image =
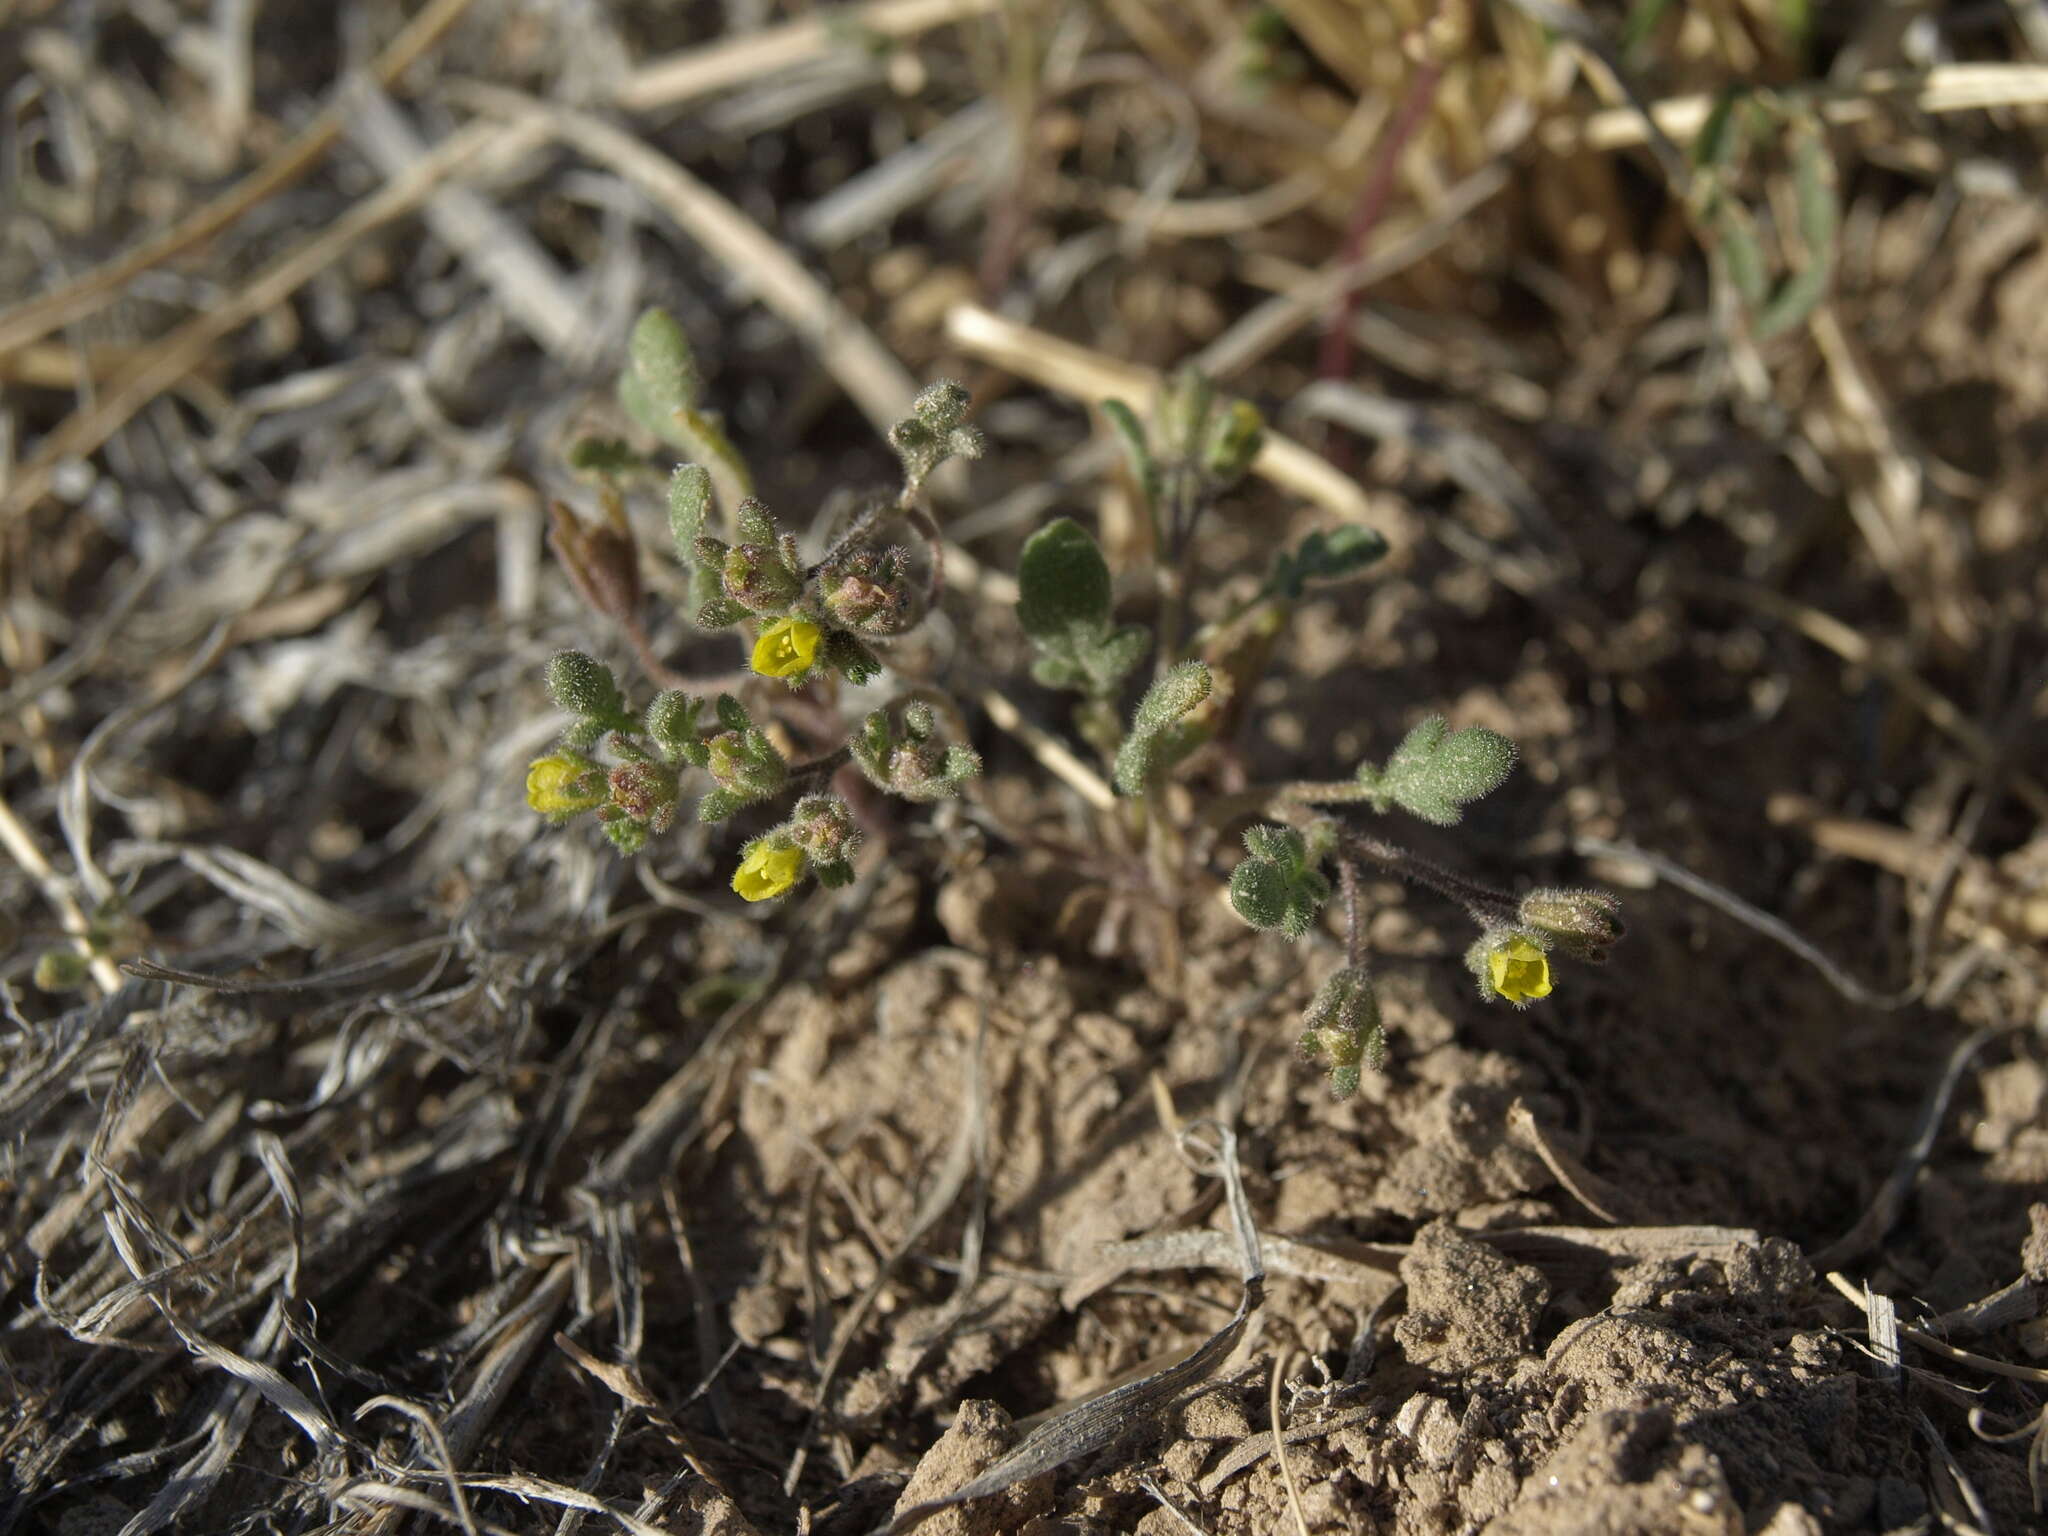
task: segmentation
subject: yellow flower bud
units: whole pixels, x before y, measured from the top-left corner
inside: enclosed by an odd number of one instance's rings
[[[798,678],[808,672],[814,664],[823,633],[819,626],[801,618],[785,617],[767,625],[753,647],[751,667],[759,675],[788,679]]]
[[[732,889],[749,903],[779,897],[793,887],[805,872],[806,856],[799,847],[775,847],[763,840],[745,854],[732,880]]]
[[[1529,938],[1517,936],[1489,952],[1487,959],[1493,990],[1505,1000],[1516,1005],[1548,996],[1553,990],[1546,953]]]
[[[603,804],[608,797],[606,781],[597,764],[575,754],[564,752],[533,761],[526,779],[526,797],[531,810],[553,817],[566,817]]]

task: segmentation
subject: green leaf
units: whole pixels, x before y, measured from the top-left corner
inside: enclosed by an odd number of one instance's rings
[[[705,522],[711,506],[711,476],[702,465],[684,464],[677,467],[670,481],[668,493],[669,524],[678,559],[687,566],[695,562],[695,542],[705,535]]]
[[[1244,835],[1245,848],[1253,858],[1272,862],[1291,872],[1307,866],[1307,849],[1305,839],[1299,830],[1293,827],[1270,824],[1259,824],[1247,829]]]
[[[1208,697],[1212,689],[1213,679],[1208,667],[1201,662],[1189,661],[1173,667],[1153,684],[1141,700],[1133,716],[1132,731],[1133,735],[1146,735],[1163,731],[1189,713]]]
[[[681,691],[672,689],[659,694],[649,705],[644,715],[645,731],[661,752],[671,760],[680,757],[689,759],[692,749],[698,745],[699,721],[703,702]]]
[[[1099,407],[1118,437],[1132,472],[1149,509],[1157,503],[1162,487],[1161,474],[1152,456],[1146,433],[1134,411],[1123,400],[1107,399],[1100,402]]]
[[[1125,676],[1143,660],[1151,646],[1151,631],[1143,625],[1128,625],[1115,631],[1083,657],[1083,664],[1095,692],[1105,695],[1114,692]]]
[[[1276,931],[1283,925],[1290,906],[1290,882],[1285,870],[1273,862],[1256,857],[1249,857],[1240,862],[1232,874],[1229,886],[1229,897],[1235,911],[1249,925],[1262,931]]]
[[[1719,218],[1720,232],[1720,252],[1731,281],[1746,307],[1755,310],[1763,304],[1768,294],[1766,264],[1762,248],[1746,212],[1730,204],[1724,208]]]
[[[577,441],[570,450],[568,460],[571,468],[581,473],[609,476],[623,476],[646,468],[644,461],[623,439],[587,437]]]
[[[1032,675],[1047,686],[1070,688],[1107,698],[1142,660],[1150,645],[1150,634],[1142,625],[1111,629],[1112,586],[1109,570],[1092,536],[1072,519],[1061,518],[1041,529],[1026,544],[1019,565],[1019,620],[1038,653]]]
[[[1454,825],[1461,819],[1463,806],[1497,789],[1512,770],[1517,754],[1513,742],[1498,733],[1477,725],[1451,733],[1443,716],[1432,716],[1419,723],[1404,739],[1379,775],[1371,776],[1370,764],[1360,772],[1360,782],[1373,789],[1376,800],[1393,802],[1423,820],[1442,826]]]
[[[1316,530],[1309,533],[1295,550],[1280,552],[1265,583],[1265,593],[1295,601],[1301,600],[1311,583],[1335,582],[1351,577],[1383,558],[1389,550],[1386,539],[1375,530],[1351,523],[1328,530]]]
[[[1718,94],[1691,148],[1694,165],[1703,169],[1725,169],[1732,161],[1739,147],[1739,137],[1736,110],[1748,97],[1748,86],[1734,85],[1725,88]]]
[[[1043,646],[1067,652],[1100,640],[1109,627],[1112,595],[1110,572],[1098,546],[1090,534],[1071,518],[1060,518],[1033,535],[1024,546],[1018,570],[1019,593],[1018,616],[1028,637]]]
[[[776,526],[772,515],[764,503],[751,497],[742,501],[737,510],[737,526],[739,538],[743,542],[773,547],[776,540]]]
[[[1633,58],[1648,40],[1669,8],[1671,0],[1635,0],[1624,20],[1619,40],[1620,49],[1624,56]]]
[[[611,722],[626,715],[626,706],[611,670],[594,658],[578,651],[566,650],[556,654],[547,665],[546,685],[559,707],[572,714]]]
[[[1133,796],[1143,794],[1152,782],[1201,743],[1201,734],[1186,727],[1183,720],[1209,696],[1214,682],[1207,666],[1191,660],[1177,665],[1156,681],[1142,698],[1114,762],[1113,777],[1120,792]]]
[[[749,803],[748,797],[728,789],[714,788],[706,793],[699,801],[697,809],[697,819],[703,823],[714,823],[728,818]]]
[[[701,377],[685,332],[669,313],[659,308],[650,308],[637,319],[629,338],[629,363],[626,377],[633,380],[645,402],[665,416],[696,403],[701,389]]]
[[[829,630],[823,643],[822,654],[825,663],[841,674],[849,682],[857,686],[866,684],[882,673],[884,667],[878,657],[852,634],[841,630]]]

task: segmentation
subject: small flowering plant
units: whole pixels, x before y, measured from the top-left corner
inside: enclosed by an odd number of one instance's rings
[[[699,374],[679,327],[664,312],[650,311],[635,327],[618,397],[627,414],[663,443],[696,459],[676,467],[667,484],[669,523],[677,556],[688,575],[692,619],[700,629],[746,631],[751,674],[784,686],[748,703],[734,689],[694,690],[660,663],[640,619],[639,553],[624,514],[624,486],[642,469],[626,443],[586,440],[571,454],[571,464],[597,479],[601,518],[590,523],[558,504],[550,542],[587,606],[617,624],[647,674],[665,686],[643,710],[630,707],[615,672],[584,652],[562,651],[548,665],[548,691],[572,720],[554,751],[530,764],[525,785],[529,807],[558,825],[590,813],[620,852],[634,854],[671,827],[687,798],[697,822],[718,824],[777,800],[792,804],[786,818],[743,843],[731,885],[749,903],[782,897],[812,875],[827,887],[850,883],[863,836],[843,792],[831,787],[847,774],[918,803],[954,796],[980,772],[980,758],[964,741],[944,739],[929,705],[912,701],[874,711],[841,744],[794,763],[785,749],[793,726],[781,706],[806,688],[872,683],[885,669],[877,648],[917,626],[937,597],[937,531],[917,501],[925,479],[950,456],[977,457],[982,435],[965,423],[968,395],[954,384],[927,389],[891,436],[905,471],[899,493],[869,499],[834,545],[813,563],[751,490],[752,477],[715,416],[698,402]],[[890,525],[900,525],[923,553],[882,537]],[[799,723],[815,731],[819,711],[799,712]]]
[[[1461,904],[1479,931],[1464,959],[1483,998],[1523,1008],[1552,994],[1554,957],[1598,964],[1622,932],[1615,900],[1599,891],[1545,887],[1517,897],[1458,876],[1368,829],[1363,817],[1398,812],[1447,828],[1510,775],[1517,751],[1503,735],[1430,717],[1412,728],[1383,763],[1367,762],[1339,784],[1291,783],[1238,795],[1190,795],[1227,748],[1282,635],[1309,592],[1356,576],[1386,553],[1383,539],[1358,526],[1317,531],[1275,555],[1262,581],[1196,624],[1201,522],[1265,451],[1264,423],[1251,405],[1219,396],[1198,372],[1169,379],[1147,418],[1117,400],[1101,408],[1123,449],[1153,568],[1150,624],[1119,621],[1113,575],[1097,541],[1073,518],[1055,518],[1022,546],[1015,618],[1033,653],[1032,682],[1070,698],[1072,732],[1097,758],[1093,769],[1044,730],[1020,733],[1038,759],[1083,789],[1098,815],[1090,837],[1070,848],[1078,868],[1099,877],[1098,948],[1135,935],[1169,982],[1178,974],[1179,922],[1192,886],[1207,880],[1216,835],[1261,809],[1227,885],[1230,904],[1250,926],[1305,940],[1340,901],[1345,957],[1304,1010],[1300,1043],[1342,1097],[1389,1051],[1364,939],[1361,887],[1367,869],[1387,870]],[[941,544],[920,492],[940,463],[982,454],[966,391],[948,382],[927,388],[889,435],[903,469],[900,488],[860,501],[841,535],[814,560],[755,495],[746,463],[699,399],[699,372],[677,325],[657,310],[637,323],[618,399],[643,430],[687,458],[666,480],[668,523],[698,629],[739,632],[749,671],[707,687],[667,672],[639,620],[643,586],[623,496],[645,462],[625,443],[580,443],[571,462],[598,482],[599,518],[589,522],[558,506],[551,542],[588,607],[615,624],[659,692],[636,709],[608,665],[574,650],[553,657],[547,687],[571,723],[526,776],[528,804],[555,825],[590,815],[622,853],[635,854],[687,811],[701,824],[747,821],[730,886],[747,903],[783,898],[812,876],[827,888],[852,882],[877,791],[919,805],[966,795],[983,769],[957,702],[917,679],[848,728],[837,725],[839,690],[883,678],[891,643],[918,627],[941,600]]]
[[[1287,785],[1275,799],[1283,812],[1336,811],[1309,820],[1307,826],[1257,825],[1245,834],[1246,857],[1236,866],[1228,891],[1233,907],[1248,924],[1297,938],[1307,935],[1333,891],[1342,893],[1346,964],[1325,983],[1305,1012],[1301,1051],[1327,1065],[1333,1090],[1342,1098],[1357,1090],[1361,1069],[1382,1066],[1387,1047],[1364,950],[1360,889],[1364,870],[1377,867],[1438,892],[1462,906],[1480,930],[1464,958],[1482,997],[1523,1008],[1552,994],[1552,952],[1597,965],[1623,934],[1615,898],[1591,889],[1539,888],[1517,898],[1459,876],[1349,822],[1343,813],[1363,806],[1382,812],[1397,808],[1440,827],[1457,825],[1467,805],[1498,788],[1513,769],[1517,750],[1507,738],[1477,725],[1453,732],[1444,718],[1433,715],[1411,730],[1384,765],[1362,763],[1350,782]],[[1323,872],[1334,866],[1336,883]]]

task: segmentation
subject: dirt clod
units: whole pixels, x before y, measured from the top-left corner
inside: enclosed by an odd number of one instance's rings
[[[1552,1292],[1540,1270],[1511,1262],[1492,1247],[1465,1234],[1441,1218],[1421,1228],[1400,1268],[1409,1292],[1409,1309],[1395,1333],[1411,1362],[1454,1374],[1525,1353],[1532,1345],[1540,1318]]]

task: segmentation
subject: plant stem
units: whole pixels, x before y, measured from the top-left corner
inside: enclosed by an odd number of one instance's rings
[[[1363,967],[1364,949],[1360,909],[1358,864],[1351,859],[1339,856],[1340,887],[1345,909],[1346,964],[1352,968]]]
[[[1502,921],[1512,921],[1519,905],[1513,896],[1463,877],[1392,843],[1345,828],[1339,828],[1339,859],[1369,861],[1388,869],[1401,878],[1428,887],[1463,906],[1470,916],[1483,927]]]
[[[1441,0],[1433,13],[1413,35],[1425,47],[1401,105],[1376,148],[1373,167],[1360,192],[1340,250],[1339,270],[1358,267],[1368,238],[1389,204],[1399,159],[1430,110],[1445,70],[1442,57],[1425,42],[1445,11],[1445,0]],[[1350,328],[1357,301],[1358,283],[1347,280],[1337,293],[1321,336],[1317,374],[1321,379],[1343,379],[1350,370]],[[1349,445],[1332,426],[1324,453],[1341,469],[1348,468]]]

